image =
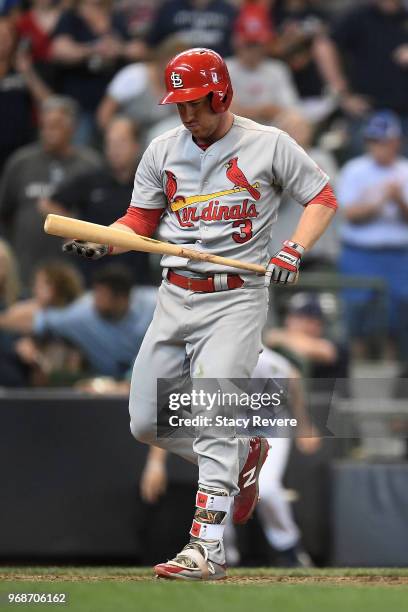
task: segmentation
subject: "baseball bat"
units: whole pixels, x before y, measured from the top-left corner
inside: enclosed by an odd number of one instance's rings
[[[46,217],[44,228],[46,233],[64,238],[81,240],[137,251],[173,255],[192,260],[209,262],[260,274],[265,274],[265,268],[257,264],[247,263],[242,261],[202,252],[194,249],[189,249],[179,245],[172,244],[114,228],[59,215],[50,214]]]

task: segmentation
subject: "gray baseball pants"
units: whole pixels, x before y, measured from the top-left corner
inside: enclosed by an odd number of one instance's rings
[[[132,434],[140,441],[164,448],[194,463],[199,463],[199,484],[224,489],[230,496],[238,493],[238,477],[248,454],[248,439],[236,438],[218,438],[206,435],[201,429],[196,439],[173,437],[156,439],[157,406],[163,404],[157,396],[157,378],[178,379],[190,377],[194,385],[195,377],[223,379],[234,378],[250,378],[261,350],[261,333],[266,320],[268,300],[268,290],[263,287],[242,287],[237,289],[210,293],[197,293],[177,287],[164,278],[158,293],[158,301],[152,322],[146,334],[134,365],[131,383],[129,408]]]

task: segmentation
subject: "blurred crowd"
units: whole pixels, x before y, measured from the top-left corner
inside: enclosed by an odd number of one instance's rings
[[[77,261],[61,252],[61,240],[43,234],[44,215],[53,212],[107,225],[124,214],[129,204],[134,174],[142,154],[152,138],[179,124],[176,108],[156,105],[164,90],[163,69],[170,57],[191,46],[211,47],[226,57],[234,89],[233,112],[279,128],[291,134],[330,177],[341,206],[335,224],[306,256],[303,271],[316,273],[316,292],[327,292],[323,281],[329,273],[337,282],[335,326],[354,357],[374,357],[381,337],[382,354],[397,360],[406,371],[408,364],[408,30],[408,4],[402,0],[330,1],[300,0],[0,0],[0,386],[78,385],[103,391],[110,388],[106,376],[126,386],[132,363],[154,311],[158,262],[139,252],[97,262]],[[277,250],[294,228],[302,208],[285,195],[271,241],[271,251]],[[272,347],[293,342],[302,358],[310,328],[304,318],[305,330],[266,333],[265,340]]]

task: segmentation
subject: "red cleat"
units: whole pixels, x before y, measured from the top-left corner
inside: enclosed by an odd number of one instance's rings
[[[233,514],[233,522],[236,524],[245,524],[251,517],[258,501],[259,489],[258,482],[261,469],[266,459],[269,449],[268,441],[264,438],[256,437],[250,439],[250,447],[248,457],[244,466],[240,474],[238,483],[240,490],[234,501]]]

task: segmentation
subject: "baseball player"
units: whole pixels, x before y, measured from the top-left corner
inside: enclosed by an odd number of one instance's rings
[[[300,533],[294,520],[291,507],[286,498],[282,483],[289,456],[292,439],[291,435],[276,428],[275,437],[268,439],[271,449],[264,464],[259,480],[260,501],[257,511],[261,521],[266,538],[277,554],[277,564],[283,566],[310,565],[311,561],[307,554],[302,548],[300,542]],[[297,420],[298,424],[295,441],[297,447],[303,454],[312,454],[317,451],[320,446],[320,439],[313,427],[306,409],[304,391],[299,370],[287,358],[265,347],[253,372],[253,378],[277,380],[281,379],[289,394],[289,411]]]
[[[179,54],[170,61],[165,70],[166,93],[160,104],[177,104],[182,125],[154,139],[147,148],[137,169],[131,203],[126,214],[113,225],[125,231],[151,236],[157,230],[160,239],[212,254],[221,255],[267,266],[266,276],[243,273],[237,269],[170,256],[162,258],[163,277],[155,313],[134,365],[130,394],[131,431],[138,440],[165,448],[199,465],[199,478],[195,512],[189,542],[173,560],[156,565],[154,572],[160,577],[191,580],[223,578],[226,574],[223,535],[227,515],[231,507],[234,522],[246,523],[257,504],[259,473],[267,454],[268,444],[264,438],[216,438],[202,429],[194,440],[175,436],[159,439],[156,434],[158,408],[165,405],[165,398],[158,396],[157,380],[190,376],[193,388],[203,379],[249,378],[257,362],[261,346],[261,332],[266,319],[269,283],[294,283],[303,254],[322,235],[338,207],[327,177],[296,143],[284,132],[232,114],[229,110],[233,92],[226,64],[218,54],[208,49],[194,48]],[[267,251],[271,231],[284,189],[305,208],[298,226],[272,259]],[[92,259],[122,250],[73,240],[64,249]]]

